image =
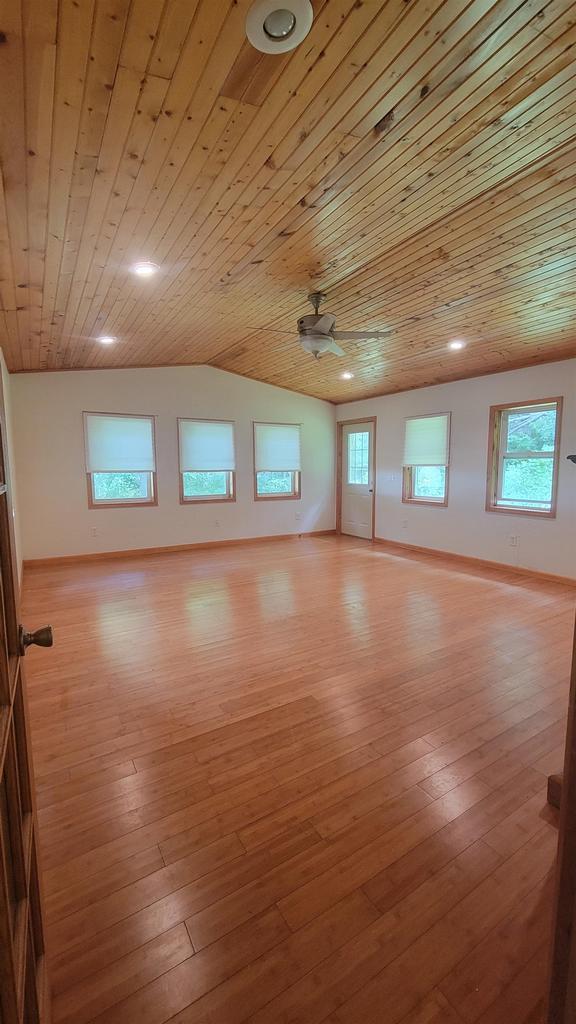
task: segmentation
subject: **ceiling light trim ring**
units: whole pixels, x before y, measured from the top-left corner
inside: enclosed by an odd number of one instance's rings
[[[249,41],[256,49],[262,52],[272,54],[279,54],[288,52],[296,48],[308,34],[312,26],[313,20],[313,11],[310,0],[255,0],[247,14],[246,21],[246,34]],[[286,34],[276,37],[264,26],[267,20],[270,26],[270,16],[281,12],[293,16],[294,23]]]

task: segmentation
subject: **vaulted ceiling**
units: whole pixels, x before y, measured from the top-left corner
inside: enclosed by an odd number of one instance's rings
[[[576,4],[558,0],[316,0],[313,29],[300,47],[285,56],[264,56],[248,44],[243,27],[250,0],[3,0],[0,20],[0,342],[11,371],[204,363],[337,402],[576,355]],[[326,290],[339,329],[391,330],[386,340],[342,343],[346,357],[326,356],[317,362],[299,348],[294,329],[311,287]],[[156,277],[140,281],[128,270],[135,260],[152,260],[161,267]],[[454,337],[468,342],[461,352],[446,348]],[[96,340],[105,333],[118,339],[106,348]]]

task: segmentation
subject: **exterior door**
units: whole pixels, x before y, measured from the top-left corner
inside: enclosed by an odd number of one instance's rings
[[[373,534],[374,494],[374,455],[375,423],[371,420],[357,423],[345,423],[341,425],[341,460],[340,483],[341,494],[340,511],[340,532],[372,540]]]
[[[21,654],[29,642],[51,645],[51,634],[48,628],[35,638],[19,630],[17,570],[14,549],[12,509],[3,399],[0,387],[0,1020],[1,1024],[37,1024],[49,1021],[49,995],[46,977],[34,791],[27,721],[26,689]]]

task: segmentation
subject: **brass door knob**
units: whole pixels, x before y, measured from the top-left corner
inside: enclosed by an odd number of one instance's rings
[[[28,646],[35,645],[45,647],[53,647],[53,633],[51,625],[46,625],[32,632],[25,630],[23,626],[19,626],[19,651],[20,655],[24,655]]]

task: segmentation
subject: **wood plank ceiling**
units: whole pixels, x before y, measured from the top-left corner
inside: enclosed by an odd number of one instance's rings
[[[246,42],[244,27],[249,0],[4,0],[0,17],[0,341],[11,371],[204,363],[335,401],[366,397],[576,355],[576,101],[576,3],[555,0],[315,0],[315,24],[302,46],[284,57],[261,55]],[[340,329],[391,330],[386,341],[343,343],[347,357],[316,360],[299,349],[294,330],[311,287],[326,290]],[[155,278],[140,281],[128,270],[135,260],[152,260],[161,266]],[[452,353],[446,343],[460,336],[468,345]],[[99,344],[101,334],[118,337],[113,347]],[[339,378],[344,369],[355,374],[350,382]]]

